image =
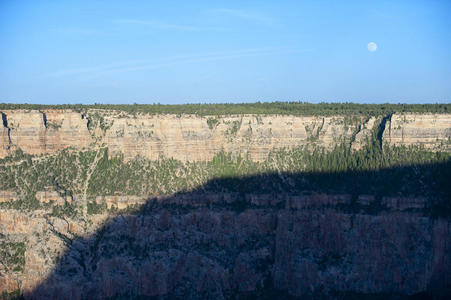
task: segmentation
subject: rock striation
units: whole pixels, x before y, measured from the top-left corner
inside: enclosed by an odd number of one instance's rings
[[[249,155],[251,159],[258,161],[264,160],[272,150],[287,149],[299,146],[319,146],[329,149],[343,142],[352,143],[352,148],[356,150],[360,149],[375,126],[380,125],[375,118],[337,116],[327,117],[260,115],[245,115],[204,117],[192,115],[148,115],[142,114],[132,115],[122,112],[92,109],[84,113],[67,110],[48,110],[39,111],[13,110],[2,111],[3,124],[0,133],[0,157],[4,157],[16,149],[35,155],[54,153],[62,149],[71,148],[79,150],[106,146],[112,156],[121,155],[127,160],[140,156],[149,159],[172,158],[183,161],[208,161],[221,150],[235,154]],[[451,126],[451,114],[395,114],[385,121],[380,131],[383,142],[389,145],[423,145],[429,149],[450,150]]]
[[[383,134],[383,140],[385,144],[398,146],[401,145],[421,145],[428,149],[435,150],[439,149],[451,151],[451,145],[450,141],[451,137],[451,119],[449,114],[394,114],[386,122]]]
[[[92,140],[87,125],[88,120],[81,114],[71,111],[63,110],[30,111],[22,110],[6,110],[2,112],[3,120],[3,131],[1,148],[3,149],[3,153],[20,149],[26,153],[34,155],[39,155],[53,153],[62,149],[72,147],[77,149],[81,149],[89,146]]]

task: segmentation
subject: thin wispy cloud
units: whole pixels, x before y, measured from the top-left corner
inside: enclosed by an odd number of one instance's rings
[[[70,27],[68,28],[61,28],[55,29],[56,32],[64,34],[83,35],[88,36],[105,35],[106,33],[102,31],[90,28],[82,28],[74,27]]]
[[[229,60],[237,59],[247,57],[254,57],[268,55],[284,55],[292,53],[301,53],[310,51],[308,50],[296,50],[298,51],[282,48],[255,48],[253,49],[243,49],[234,51],[207,53],[196,55],[186,55],[169,57],[158,60],[140,60],[119,62],[110,64],[87,68],[77,68],[65,70],[62,70],[49,74],[48,77],[80,76],[84,79],[89,79],[104,76],[110,74],[116,74],[157,69],[181,65],[214,61]]]
[[[127,24],[145,26],[149,28],[164,30],[190,31],[197,31],[204,30],[204,28],[195,26],[188,25],[184,25],[169,23],[162,22],[154,20],[150,20],[130,19],[117,19],[119,20],[115,20],[112,22],[119,24]]]
[[[274,23],[274,19],[273,19],[269,17],[258,13],[242,10],[237,9],[221,8],[216,8],[218,9],[214,9],[208,10],[209,13],[217,15],[221,15],[231,17],[243,19],[263,23],[270,24]]]
[[[51,73],[45,75],[43,76],[49,78],[54,77],[63,77],[84,74],[94,73],[102,71],[116,69],[136,64],[144,63],[148,63],[148,60],[133,60],[131,61],[127,61],[117,62],[109,64],[99,66],[74,68],[61,70]]]
[[[218,53],[203,54],[201,55],[185,56],[175,57],[167,59],[161,62],[140,65],[121,68],[116,69],[112,70],[106,70],[105,72],[101,72],[101,74],[114,73],[122,73],[136,71],[157,69],[160,68],[180,65],[187,64],[204,62],[225,60],[238,58],[249,57],[274,54],[281,51],[273,49],[246,49],[246,50]]]

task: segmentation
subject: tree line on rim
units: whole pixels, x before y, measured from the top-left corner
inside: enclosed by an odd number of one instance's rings
[[[254,103],[240,103],[184,104],[173,105],[169,104],[100,104],[96,103],[91,105],[75,104],[50,105],[36,104],[22,104],[0,103],[0,110],[13,109],[37,110],[48,109],[70,109],[81,112],[91,109],[101,109],[123,111],[133,114],[139,113],[156,114],[179,114],[212,115],[256,114],[304,115],[320,115],[324,116],[335,115],[361,115],[374,116],[387,115],[395,113],[451,113],[451,103],[441,104],[404,104],[400,103],[396,104],[387,103],[383,104],[361,104],[348,102],[344,103],[326,103],[324,102],[316,104],[305,102],[256,102]]]

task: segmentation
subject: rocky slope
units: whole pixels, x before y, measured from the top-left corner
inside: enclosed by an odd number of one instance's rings
[[[20,289],[27,297],[43,299],[100,299],[121,295],[150,297],[154,296],[220,299],[240,295],[257,297],[276,295],[307,297],[345,297],[347,293],[407,295],[420,294],[426,291],[441,297],[450,291],[451,241],[450,220],[435,220],[422,213],[426,200],[422,198],[397,198],[389,197],[382,199],[383,209],[377,213],[371,208],[378,200],[373,196],[361,195],[350,212],[343,208],[351,206],[352,199],[350,195],[313,194],[304,196],[283,197],[247,195],[249,207],[230,207],[239,195],[210,195],[183,195],[149,201],[146,208],[131,214],[94,214],[85,219],[89,226],[76,218],[58,218],[40,210],[29,214],[12,210],[0,210],[1,231],[8,234],[11,243],[27,243],[22,272],[7,272],[0,280],[0,289],[10,291]]]

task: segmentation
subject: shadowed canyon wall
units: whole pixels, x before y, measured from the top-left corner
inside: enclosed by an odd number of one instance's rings
[[[43,209],[28,213],[11,210],[1,210],[2,232],[12,237],[27,236],[27,249],[22,273],[10,272],[0,282],[3,289],[17,289],[19,285],[26,297],[41,299],[101,299],[111,297],[166,297],[202,299],[215,299],[239,297],[300,297],[315,298],[322,297],[342,299],[352,295],[363,297],[370,295],[393,297],[412,295],[446,298],[451,289],[449,271],[451,267],[451,223],[449,218],[431,217],[431,198],[420,196],[394,196],[382,197],[355,193],[348,182],[355,181],[357,186],[378,176],[390,178],[395,170],[382,170],[380,175],[364,172],[352,174],[269,174],[254,177],[214,180],[191,192],[146,200],[144,205],[134,210],[102,212],[89,215],[84,219],[88,226],[77,217],[63,217],[50,214]],[[303,194],[282,193],[283,187],[273,194],[262,194],[254,188],[260,184],[272,182],[284,185],[280,175],[296,180],[300,178],[335,181],[348,187],[343,190],[351,193],[329,193],[311,192]],[[424,171],[430,166],[421,166]]]

